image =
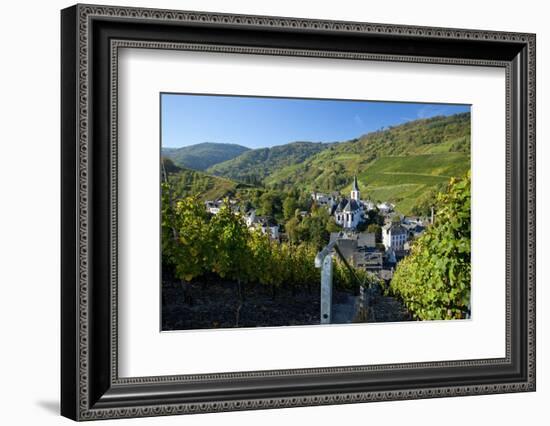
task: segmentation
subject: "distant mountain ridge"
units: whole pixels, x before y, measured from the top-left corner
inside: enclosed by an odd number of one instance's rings
[[[276,170],[302,163],[308,159],[331,146],[329,143],[313,142],[305,142],[300,141],[271,147],[249,150],[234,158],[227,161],[215,164],[206,170],[213,175],[221,176],[251,184],[259,184]]]
[[[176,166],[186,168],[203,171],[214,165],[234,158],[249,150],[249,148],[237,144],[225,143],[205,142],[179,148],[162,148],[161,152],[163,156],[172,160]]]

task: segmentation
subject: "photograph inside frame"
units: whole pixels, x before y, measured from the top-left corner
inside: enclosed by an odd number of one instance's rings
[[[471,276],[470,147],[471,105],[355,100],[289,98],[171,93],[161,93],[160,192],[162,281],[161,286],[161,331],[247,327],[267,327],[411,321],[469,319]]]

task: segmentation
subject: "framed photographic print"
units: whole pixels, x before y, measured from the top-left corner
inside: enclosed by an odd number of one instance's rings
[[[75,420],[85,420],[514,392],[535,391],[535,36],[531,34],[86,5],[77,5],[61,11],[62,42],[62,415]]]

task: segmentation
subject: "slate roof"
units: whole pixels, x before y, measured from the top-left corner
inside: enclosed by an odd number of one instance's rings
[[[340,212],[343,211],[343,210],[348,203],[348,200],[344,197],[338,204],[336,210],[336,211]]]
[[[350,201],[346,206],[344,209],[344,212],[352,212],[360,209],[360,207],[357,201],[355,200],[350,200]]]
[[[348,200],[344,197],[338,205],[336,209],[337,212],[353,212],[360,209],[359,203],[355,200]]]
[[[340,250],[342,254],[345,259],[350,260],[353,258],[353,255],[357,247],[357,240],[351,239],[339,239],[338,242],[338,247]]]
[[[340,231],[338,232],[331,232],[330,234],[330,238],[329,243],[332,243],[342,238],[342,239],[346,237],[345,236],[344,232]]]
[[[405,227],[400,224],[394,223],[393,223],[389,226],[385,226],[384,228],[385,232],[391,232],[393,235],[406,234],[408,233],[408,231]]]
[[[375,238],[375,234],[373,233],[368,233],[364,232],[358,234],[358,246],[365,247],[375,247],[376,245]]]

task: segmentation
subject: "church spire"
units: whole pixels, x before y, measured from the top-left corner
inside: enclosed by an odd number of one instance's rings
[[[352,191],[360,192],[359,191],[357,179],[357,176],[355,175],[354,174],[354,179],[352,189]]]
[[[357,201],[361,200],[360,199],[360,192],[358,186],[357,177],[355,174],[352,186],[351,195],[351,199]]]

